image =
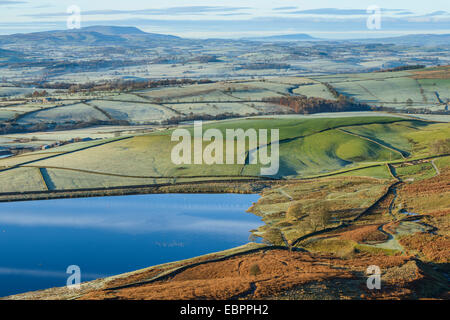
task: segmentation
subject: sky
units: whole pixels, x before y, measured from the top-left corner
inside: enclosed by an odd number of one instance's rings
[[[163,1],[145,0],[80,0],[0,0],[0,34],[24,33],[67,29],[67,20],[71,15],[67,11],[70,6],[77,6],[80,10],[81,27],[100,25],[133,26],[147,32],[169,34],[192,38],[234,38],[304,33],[317,37],[331,39],[384,37],[408,34],[431,33],[437,34],[450,33],[450,1],[446,0],[419,1],[415,0],[332,0],[277,0],[229,0],[225,1],[209,0],[169,0]],[[373,11],[367,12],[368,7],[380,8],[380,14],[374,21]],[[368,18],[372,22],[371,27],[366,26]],[[374,25],[375,20],[381,22]]]

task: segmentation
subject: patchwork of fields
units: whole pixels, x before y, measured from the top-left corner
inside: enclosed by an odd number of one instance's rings
[[[50,102],[39,103],[39,99],[25,99],[25,94],[31,94],[30,90],[0,86],[0,91],[11,94],[9,101],[3,101],[0,105],[0,121],[14,121],[19,124],[28,125],[39,123],[61,124],[70,123],[85,123],[91,121],[124,121],[134,125],[160,123],[174,118],[181,119],[194,116],[217,116],[226,114],[236,116],[292,113],[290,109],[275,103],[267,103],[268,99],[297,96],[312,98],[320,98],[332,101],[340,94],[375,107],[393,108],[400,111],[409,109],[443,112],[447,111],[450,98],[450,66],[394,72],[381,72],[357,74],[346,74],[305,77],[268,77],[268,79],[224,81],[210,83],[183,85],[122,92],[90,92],[73,94],[49,91]]]
[[[386,72],[359,74],[349,74],[326,76],[313,77],[316,81],[325,82],[330,84],[340,93],[352,97],[358,101],[367,103],[373,105],[389,107],[397,109],[416,108],[421,108],[433,111],[445,110],[450,100],[450,68],[446,66],[433,68],[410,71]]]

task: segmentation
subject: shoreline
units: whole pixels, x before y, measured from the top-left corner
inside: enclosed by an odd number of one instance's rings
[[[0,295],[0,300],[23,300],[19,297],[37,294],[43,294],[57,290],[62,290],[71,293],[77,293],[77,295],[67,300],[74,300],[81,296],[78,292],[83,291],[83,287],[91,291],[99,282],[101,284],[139,274],[152,269],[160,267],[165,267],[173,265],[180,265],[182,266],[171,269],[167,272],[156,277],[152,281],[156,281],[192,267],[213,262],[222,261],[235,257],[265,250],[272,250],[276,249],[287,250],[290,248],[250,241],[241,245],[184,259],[165,262],[161,264],[152,265],[147,267],[105,277],[86,281],[81,283],[81,290],[76,290],[65,287],[53,287],[24,292],[1,297]],[[200,188],[196,192],[179,190],[178,188],[184,185],[196,185],[198,188],[201,184],[205,184],[207,188],[211,188],[211,182],[205,182],[197,182],[173,184],[167,184],[155,186],[143,186],[142,189],[135,188],[121,187],[114,188],[115,193],[101,194],[107,190],[96,189],[101,193],[97,194],[84,195],[82,191],[78,194],[67,197],[67,192],[72,192],[75,190],[67,191],[61,191],[57,193],[53,193],[51,198],[11,200],[4,200],[0,199],[0,203],[11,202],[28,201],[66,199],[117,196],[178,193],[179,194],[224,194],[228,193],[241,194],[257,194],[268,185],[255,189],[245,189],[230,191],[225,188],[230,188],[230,181],[215,181],[214,186],[223,189],[219,191],[204,190]],[[243,182],[238,186],[243,187],[248,186],[243,183],[256,182],[263,183],[268,181],[273,182],[276,180],[270,180],[266,181],[262,180],[248,180]],[[37,192],[38,193],[48,197],[48,191]],[[29,193],[38,196],[34,191]],[[105,288],[105,290],[111,290],[115,288]],[[49,300],[56,300],[54,297]],[[222,255],[221,257],[217,258],[218,255]],[[62,298],[64,301],[68,298]]]
[[[192,267],[217,261],[222,261],[230,258],[264,250],[275,250],[273,249],[287,250],[287,248],[259,243],[251,242],[246,243],[246,244],[239,246],[186,259],[171,261],[161,264],[150,266],[144,268],[102,278],[95,279],[80,283],[80,290],[75,290],[64,286],[60,287],[47,288],[33,291],[31,291],[0,297],[0,300],[23,300],[40,298],[44,300],[75,300],[85,293],[86,291],[98,289],[100,286],[105,285],[109,282],[120,280],[135,275],[140,274],[152,269],[166,267],[170,269],[166,272],[156,277],[150,281],[156,281],[163,277],[168,277],[174,273],[179,272]],[[112,290],[116,288],[103,288],[106,290]],[[138,285],[139,283],[129,284],[132,285]],[[55,299],[56,295],[60,299]],[[179,267],[176,265],[182,265]]]
[[[270,186],[282,183],[289,183],[285,180],[240,179],[236,180],[225,180],[203,181],[185,182],[173,184],[171,183],[136,186],[128,186],[101,188],[45,191],[33,191],[18,193],[6,193],[0,194],[0,203],[9,202],[30,201],[77,198],[101,197],[152,194],[177,193],[206,193],[204,194],[219,193],[256,194],[261,190]]]

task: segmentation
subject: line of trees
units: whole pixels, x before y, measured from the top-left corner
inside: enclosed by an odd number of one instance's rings
[[[370,111],[371,107],[364,103],[357,102],[353,99],[340,95],[336,100],[330,100],[321,98],[300,96],[289,96],[269,98],[264,100],[265,101],[281,105],[287,107],[296,114],[309,114],[327,112],[361,111]]]
[[[272,63],[267,62],[263,63],[254,63],[244,64],[239,66],[234,69],[238,70],[242,69],[253,70],[259,70],[278,69],[288,69],[292,66],[291,65],[284,63]]]
[[[140,90],[150,88],[154,88],[166,86],[173,86],[195,84],[200,84],[213,83],[214,81],[207,79],[201,79],[197,80],[189,79],[163,79],[159,80],[136,81],[130,80],[111,80],[104,82],[90,82],[78,84],[62,82],[56,83],[30,83],[27,85],[32,85],[44,89],[51,89],[68,90],[72,93],[83,92],[87,91],[91,92],[96,91],[104,91],[121,90],[119,91]]]
[[[71,130],[103,125],[114,125],[123,126],[130,125],[129,121],[123,120],[111,120],[107,121],[94,119],[87,121],[80,121],[76,122],[74,121],[61,124],[49,123],[39,123],[28,125],[19,124],[10,122],[0,123],[0,134],[8,134],[19,133],[36,132],[52,130],[60,131],[63,130]]]
[[[338,91],[330,84],[326,82],[323,83],[323,84],[333,96],[337,99],[338,99],[340,95]]]
[[[170,125],[177,124],[181,122],[192,121],[196,121],[203,120],[201,121],[221,120],[233,118],[238,118],[243,117],[243,115],[234,113],[226,112],[227,113],[216,114],[218,115],[202,114],[195,114],[191,113],[187,115],[185,115],[175,116],[161,122],[162,124],[166,125]],[[254,113],[250,114],[246,114],[245,116],[255,116],[263,114],[261,113]]]
[[[422,69],[426,67],[425,65],[403,65],[405,66],[400,66],[392,68],[379,70],[375,71],[376,72],[391,72],[402,71],[418,69]]]

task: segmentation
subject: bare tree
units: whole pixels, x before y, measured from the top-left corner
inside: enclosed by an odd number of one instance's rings
[[[321,201],[312,206],[309,210],[309,216],[307,221],[308,221],[310,226],[314,233],[320,229],[324,229],[329,223],[331,219],[331,208],[330,204],[326,201]]]

